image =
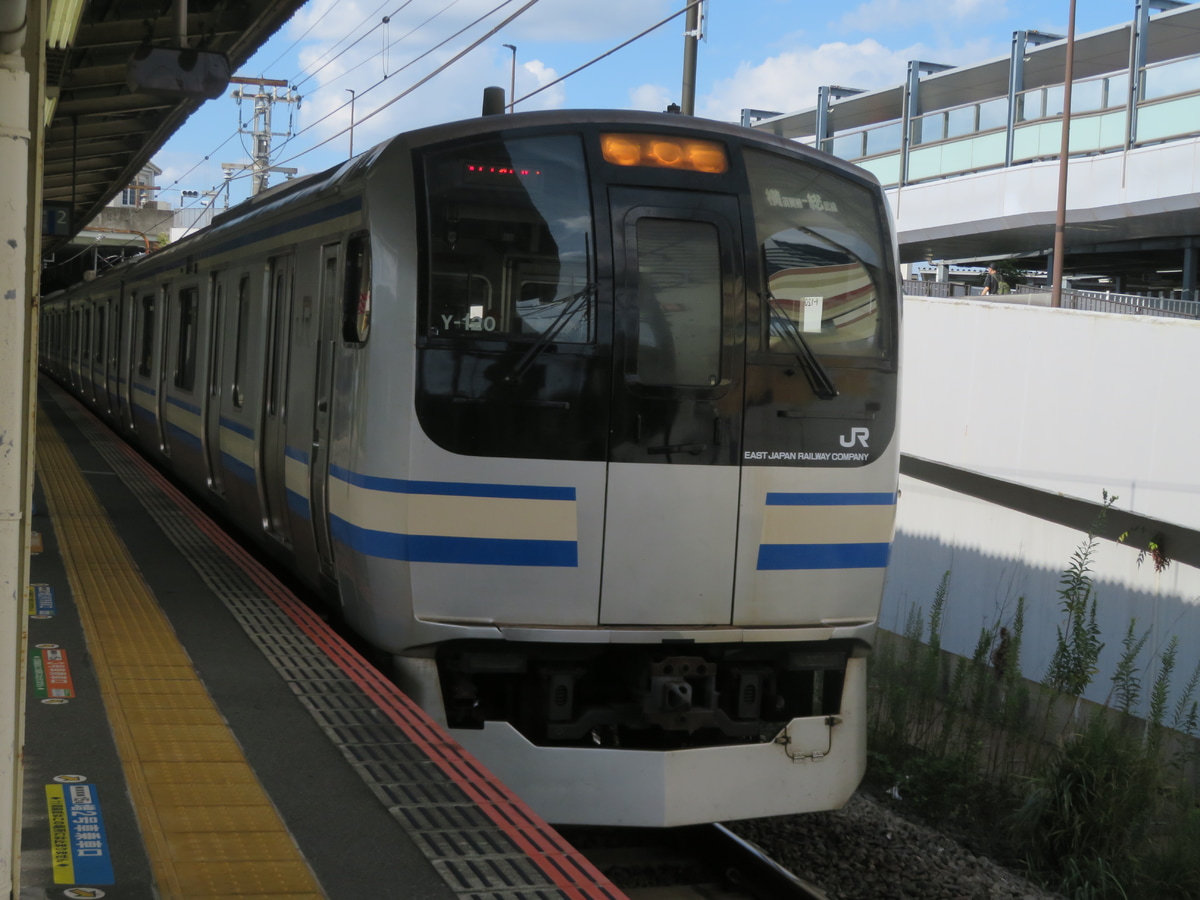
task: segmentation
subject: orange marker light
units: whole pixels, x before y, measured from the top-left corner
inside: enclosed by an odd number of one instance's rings
[[[601,134],[602,152],[605,160],[616,165],[666,168],[718,174],[728,171],[728,159],[724,148],[719,142],[684,138],[672,138],[656,135],[634,134]]]

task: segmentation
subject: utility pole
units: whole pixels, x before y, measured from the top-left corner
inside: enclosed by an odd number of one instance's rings
[[[271,127],[272,106],[276,103],[300,103],[301,97],[289,90],[287,81],[270,79],[237,77],[230,78],[230,83],[256,87],[257,91],[251,92],[240,86],[233,91],[232,96],[240,102],[244,99],[252,99],[254,103],[253,127],[249,132],[239,125],[239,133],[252,134],[253,144],[252,162],[248,164],[221,163],[225,171],[248,169],[252,171],[252,196],[256,195],[268,186],[269,173],[276,172],[290,176],[298,173],[296,168],[270,166],[271,138],[275,136],[290,137],[290,131],[279,133],[272,132]],[[279,88],[287,89],[281,96]]]
[[[702,33],[701,24],[701,8],[703,0],[696,0],[687,8],[685,32],[681,113],[690,116],[695,115],[695,89],[697,62],[697,45]]]
[[[1065,52],[1063,115],[1059,167],[1058,192],[1051,278],[1051,307],[1061,307],[1062,286],[1065,252],[1065,231],[1068,175],[1069,167],[1069,141],[1071,117],[1076,0],[1070,0],[1068,30]]]

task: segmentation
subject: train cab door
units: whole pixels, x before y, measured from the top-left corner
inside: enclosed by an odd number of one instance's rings
[[[226,311],[225,294],[228,272],[212,272],[209,277],[208,357],[207,361],[203,424],[203,442],[206,471],[206,484],[216,495],[224,495],[224,490],[220,443],[220,422],[222,402],[222,368],[224,363],[223,344]]]
[[[322,253],[319,293],[317,361],[314,386],[313,411],[313,434],[309,465],[309,491],[312,521],[320,571],[331,578],[335,575],[328,512],[328,469],[333,375],[335,352],[338,340],[340,285],[339,271],[341,244],[324,246]]]
[[[738,520],[744,370],[745,281],[739,208],[736,196],[612,187],[609,196],[613,232],[614,314],[612,397],[600,622],[609,625],[667,624],[716,625],[731,622]]]
[[[261,500],[263,504],[263,521],[266,531],[284,544],[290,544],[285,471],[288,373],[294,261],[291,254],[270,258],[268,270],[268,298],[265,373],[259,453]]]

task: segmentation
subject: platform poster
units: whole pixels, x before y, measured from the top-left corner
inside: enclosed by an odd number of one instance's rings
[[[55,884],[113,885],[114,876],[101,809],[95,787],[88,784],[68,784],[45,785],[51,835],[52,864]]]

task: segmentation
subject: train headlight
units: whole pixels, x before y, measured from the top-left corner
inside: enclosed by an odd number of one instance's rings
[[[606,161],[621,166],[639,166],[665,168],[719,174],[728,170],[728,159],[724,146],[714,141],[641,134],[601,134],[602,153]]]

